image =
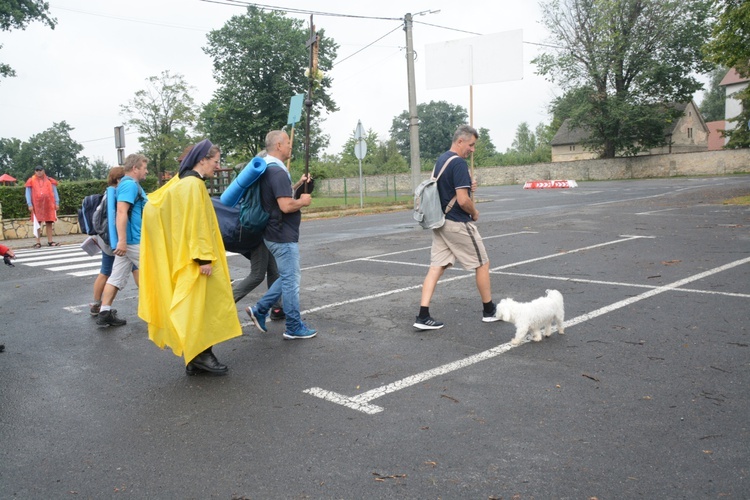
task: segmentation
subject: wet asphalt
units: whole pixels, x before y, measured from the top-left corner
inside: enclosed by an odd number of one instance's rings
[[[243,310],[263,293],[259,288],[237,305],[244,335],[215,347],[216,356],[231,368],[227,377],[185,376],[182,360],[148,341],[146,325],[137,318],[137,290],[131,282],[114,304],[128,325],[100,330],[88,312],[93,276],[73,276],[63,263],[30,265],[77,248],[75,243],[35,253],[22,247],[15,267],[0,269],[0,422],[0,498],[467,498],[541,499],[546,498],[750,498],[750,391],[750,207],[723,204],[730,197],[750,194],[750,176],[580,183],[577,189],[524,190],[519,186],[486,187],[478,190],[479,226],[491,261],[493,297],[528,301],[556,288],[566,299],[566,333],[510,348],[514,325],[481,322],[481,307],[472,272],[451,268],[439,284],[429,310],[446,327],[426,332],[412,328],[429,259],[430,233],[419,229],[408,212],[303,221],[301,241],[303,319],[320,332],[316,339],[284,341],[283,324],[272,322],[266,335],[253,328]],[[249,273],[249,261],[240,256],[228,257],[233,279]]]

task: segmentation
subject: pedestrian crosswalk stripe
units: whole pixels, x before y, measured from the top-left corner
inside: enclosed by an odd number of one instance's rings
[[[79,249],[71,249],[66,252],[59,252],[43,254],[35,253],[37,254],[23,254],[17,251],[16,256],[18,261],[29,262],[34,262],[42,260],[47,260],[51,258],[59,258],[69,256],[81,255],[85,255],[85,252],[83,252]]]
[[[98,275],[101,267],[101,254],[90,256],[77,245],[66,245],[58,247],[45,247],[38,249],[16,251],[16,258],[13,263],[33,267],[40,267],[47,271],[56,272],[64,272],[68,275],[79,277],[84,277]],[[240,254],[226,252],[227,258]]]
[[[64,271],[78,269],[90,268],[94,265],[97,270],[97,273],[100,267],[101,263],[100,259],[94,262],[89,262],[81,264],[76,264],[60,266],[47,268],[46,269],[50,271]]]
[[[93,262],[97,264],[101,262],[101,255],[90,256],[84,252],[81,254],[75,254],[75,257],[63,258],[56,256],[54,258],[40,261],[30,262],[24,261],[20,263],[33,267],[47,266],[49,265],[70,263],[83,262]]]
[[[100,268],[98,265],[96,268],[83,271],[71,272],[66,274],[73,276],[80,277],[81,277],[97,275],[99,274]]]
[[[80,277],[98,275],[101,265],[101,254],[90,256],[77,245],[68,245],[66,246],[45,248],[30,250],[20,250],[16,252],[16,257],[14,263],[31,267],[40,267],[47,271],[56,272],[73,271],[66,274]]]

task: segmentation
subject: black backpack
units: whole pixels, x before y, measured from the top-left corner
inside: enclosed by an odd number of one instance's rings
[[[262,233],[248,231],[241,226],[239,219],[239,207],[230,207],[222,204],[219,197],[212,197],[211,200],[215,210],[224,246],[227,251],[245,254],[263,244]]]
[[[81,207],[78,211],[78,221],[81,233],[84,234],[93,235],[97,234],[93,225],[93,217],[94,213],[101,202],[104,194],[93,194],[87,196],[83,199]]]

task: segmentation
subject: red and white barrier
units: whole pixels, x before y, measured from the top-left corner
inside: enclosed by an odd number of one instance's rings
[[[523,189],[539,189],[562,188],[573,188],[578,187],[575,180],[536,180],[534,181],[527,181],[524,185]]]

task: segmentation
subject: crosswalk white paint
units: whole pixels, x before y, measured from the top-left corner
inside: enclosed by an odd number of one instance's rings
[[[62,272],[68,275],[79,277],[93,276],[98,275],[101,265],[101,254],[90,256],[78,245],[65,245],[57,247],[45,247],[38,249],[16,251],[16,259],[12,262],[16,265],[22,265],[41,269],[52,272]],[[227,252],[227,257],[239,254]]]
[[[22,250],[16,251],[16,258],[13,264],[39,268],[53,272],[75,271],[66,273],[76,276],[90,276],[98,274],[101,266],[101,253],[91,256],[81,249],[79,245],[65,245],[57,247],[44,247],[39,249],[29,250]]]

